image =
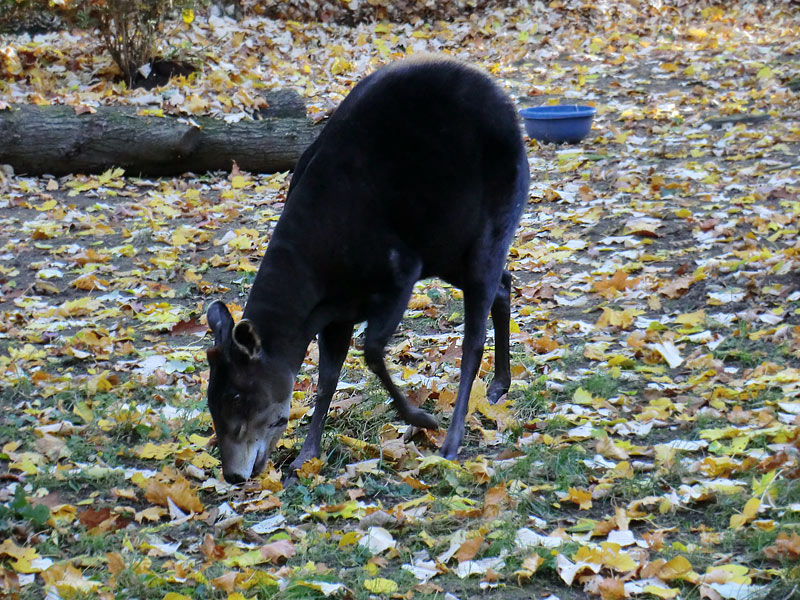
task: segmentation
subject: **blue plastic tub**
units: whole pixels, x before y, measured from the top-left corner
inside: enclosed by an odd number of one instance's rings
[[[524,108],[520,111],[526,131],[529,137],[545,142],[562,143],[575,143],[585,138],[591,129],[591,125],[596,111],[595,107],[580,105],[553,105]]]

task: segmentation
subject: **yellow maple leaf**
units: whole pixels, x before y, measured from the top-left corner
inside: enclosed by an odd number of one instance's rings
[[[534,553],[524,559],[521,566],[521,570],[514,573],[518,578],[523,577],[530,578],[543,563],[546,560],[538,554]]]
[[[54,586],[62,597],[70,597],[75,595],[75,592],[88,593],[93,591],[101,585],[99,581],[95,581],[87,579],[83,576],[82,572],[68,563],[64,564],[56,564],[41,573],[42,578],[48,586]]]
[[[706,317],[704,309],[699,310],[691,313],[685,313],[678,315],[675,319],[677,323],[691,327],[697,326],[704,322]]]
[[[345,59],[340,57],[336,57],[330,69],[331,75],[338,75],[350,70],[353,68],[353,64]]]
[[[87,273],[78,277],[70,283],[71,286],[85,291],[101,290],[102,291],[107,289],[109,285],[108,280],[101,279],[92,273]]]
[[[205,111],[209,108],[210,104],[207,99],[196,94],[191,94],[186,100],[182,107],[190,113],[200,113]]]
[[[386,595],[395,593],[398,589],[398,584],[389,579],[382,578],[366,579],[363,584],[365,589],[375,594],[382,594]]]
[[[584,405],[592,405],[594,398],[592,394],[580,386],[573,394],[573,402]]]
[[[304,462],[302,466],[297,471],[298,476],[302,478],[307,479],[319,473],[323,464],[321,460],[315,457]]]
[[[467,417],[469,418],[482,402],[487,402],[487,388],[485,382],[478,378],[476,378],[470,393]]]
[[[138,457],[145,459],[149,459],[162,460],[176,453],[178,450],[179,445],[176,443],[167,443],[158,445],[151,442],[149,442],[135,451]]]
[[[362,535],[361,533],[355,531],[351,531],[344,534],[340,539],[338,543],[338,548],[343,548],[354,545],[361,539]]]
[[[733,514],[730,518],[730,529],[737,529],[748,523],[754,519],[761,505],[760,498],[754,497],[748,500],[743,509],[742,513]]]
[[[657,574],[659,578],[665,581],[669,581],[675,579],[683,578],[687,575],[692,572],[692,567],[690,562],[684,556],[678,555],[663,565]]]
[[[11,539],[7,538],[0,544],[0,556],[6,555],[13,559],[10,564],[14,570],[21,573],[32,573],[40,570],[33,567],[32,562],[40,557],[35,548],[17,546]]]
[[[42,212],[51,210],[57,206],[57,201],[52,198],[48,200],[39,205],[34,207],[37,211]]]
[[[190,459],[189,462],[195,466],[202,469],[206,469],[214,467],[220,464],[219,460],[208,453],[203,451],[193,455]]]
[[[73,407],[73,412],[78,416],[86,423],[91,424],[94,420],[94,415],[93,411],[86,402],[80,401],[75,403]]]
[[[379,446],[365,442],[362,440],[343,435],[337,435],[339,441],[352,448],[358,452],[366,456],[372,456],[370,457],[380,456],[381,450]],[[315,473],[319,473],[318,469]]]
[[[708,36],[708,32],[704,29],[694,27],[690,27],[687,32],[690,37],[696,40],[700,40],[704,39]]]
[[[564,500],[572,502],[578,505],[581,510],[588,510],[592,508],[592,502],[591,491],[570,487],[568,491],[568,497]]]
[[[652,584],[645,586],[642,590],[643,592],[651,594],[663,600],[671,600],[677,597],[680,593],[680,588],[670,588],[657,586]]]
[[[135,520],[140,523],[144,520],[155,522],[159,521],[164,516],[167,514],[167,510],[161,507],[154,506],[135,513]]]
[[[231,178],[231,186],[235,189],[240,189],[246,187],[249,183],[247,178],[241,175],[237,175]]]
[[[607,359],[606,350],[609,345],[607,342],[598,342],[594,343],[586,344],[584,348],[584,357],[590,360],[594,360],[603,361]]]

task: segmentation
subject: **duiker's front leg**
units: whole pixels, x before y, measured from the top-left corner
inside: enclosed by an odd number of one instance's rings
[[[308,460],[319,456],[321,447],[321,439],[327,414],[333,394],[336,389],[342,365],[346,357],[349,347],[353,329],[353,323],[346,322],[342,323],[333,323],[325,327],[319,334],[319,369],[317,389],[317,394],[314,411],[307,436],[300,452],[290,466],[288,477],[293,477],[296,470]]]
[[[413,426],[430,429],[438,429],[438,424],[435,418],[423,410],[412,405],[392,380],[384,360],[384,349],[389,339],[396,329],[408,304],[412,289],[421,271],[421,264],[417,261],[409,258],[405,259],[393,254],[393,269],[397,285],[395,289],[374,297],[365,336],[364,355],[368,366],[377,376],[392,398],[394,406],[403,420]]]

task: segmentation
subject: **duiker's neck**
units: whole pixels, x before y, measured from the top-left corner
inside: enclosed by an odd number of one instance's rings
[[[265,353],[272,359],[285,362],[296,373],[303,361],[307,347],[316,332],[310,322],[310,318],[322,295],[315,281],[314,275],[307,261],[298,252],[297,246],[282,243],[280,239],[273,237],[263,258],[244,310],[243,316],[253,322],[260,336]]]

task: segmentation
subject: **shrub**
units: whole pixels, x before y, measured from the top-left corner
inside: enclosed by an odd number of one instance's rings
[[[181,9],[192,7],[204,0],[0,0],[0,31],[25,31],[31,33],[56,29],[65,24],[71,24],[86,29],[97,29],[100,41],[119,68],[128,84],[134,81],[138,69],[153,60],[156,49],[156,35],[163,23],[168,17],[176,15]]]
[[[54,29],[60,25],[60,16],[59,11],[52,0],[0,0],[0,33],[26,31],[33,34]]]
[[[104,46],[122,72],[126,82],[130,85],[136,76],[137,70],[155,57],[155,35],[165,18],[175,10],[189,6],[190,2],[186,0],[83,0],[78,3],[89,23],[96,23]]]

